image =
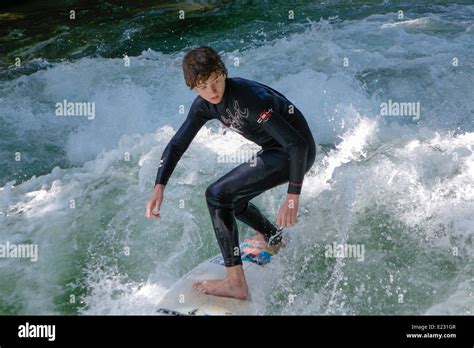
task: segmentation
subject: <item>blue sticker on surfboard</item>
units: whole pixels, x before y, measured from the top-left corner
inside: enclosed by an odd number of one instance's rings
[[[262,266],[271,262],[271,258],[277,253],[273,249],[266,247],[262,248],[255,243],[253,243],[247,240],[240,245],[240,248],[242,261],[250,262],[255,263]],[[213,258],[208,262],[224,266],[224,261],[222,256],[217,256]]]

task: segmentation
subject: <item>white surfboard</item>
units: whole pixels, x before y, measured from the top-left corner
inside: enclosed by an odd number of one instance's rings
[[[265,277],[265,265],[269,263],[274,255],[276,254],[276,250],[265,248],[259,248],[245,240],[240,246],[245,276],[249,288],[250,298],[247,300],[241,300],[204,294],[199,292],[192,287],[193,282],[212,279],[220,279],[224,278],[226,272],[222,256],[216,256],[200,264],[184,276],[170,288],[161,300],[158,305],[157,313],[167,315],[253,315],[258,314],[252,295],[256,293],[256,288]]]

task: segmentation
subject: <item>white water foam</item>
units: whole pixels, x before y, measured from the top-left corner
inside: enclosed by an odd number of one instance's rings
[[[469,239],[472,233],[473,189],[472,65],[466,58],[472,50],[472,29],[462,23],[454,27],[455,39],[433,34],[433,26],[446,19],[410,19],[404,24],[391,25],[394,13],[334,24],[323,21],[311,24],[306,31],[242,52],[229,52],[223,56],[228,64],[237,53],[242,57],[240,68],[229,65],[230,75],[256,79],[281,91],[303,111],[319,144],[337,144],[327,155],[319,151],[317,162],[305,180],[299,224],[291,229],[292,241],[269,268],[275,281],[261,283],[260,312],[275,314],[441,313],[472,314],[472,300],[466,298],[473,290],[468,267],[474,254]],[[17,313],[47,314],[59,312],[58,304],[67,301],[72,290],[87,289],[78,295],[85,314],[148,314],[169,286],[192,267],[219,252],[204,202],[204,188],[236,165],[217,163],[217,154],[256,148],[235,134],[224,132],[215,121],[203,128],[178,165],[166,190],[161,222],[148,221],[143,217],[162,150],[186,116],[178,113],[180,104],[189,107],[195,95],[184,86],[181,70],[175,64],[180,54],[165,54],[148,50],[138,57],[131,57],[131,67],[125,67],[121,59],[85,58],[72,63],[62,63],[2,85],[2,117],[19,138],[31,129],[46,140],[55,130],[54,141],[63,148],[69,161],[78,167],[55,170],[17,185],[11,181],[0,189],[0,220],[3,237],[11,242],[30,241],[39,245],[39,262],[28,266],[9,259],[2,266],[2,275],[12,280],[8,288],[1,287],[0,301]],[[419,123],[378,117],[380,103],[390,98],[409,101],[421,98],[423,114]],[[352,240],[367,244],[366,262],[359,264],[352,260],[326,260],[320,256],[321,246],[334,241],[348,242]],[[64,100],[96,102],[96,120],[54,117],[54,103]],[[255,200],[269,216],[275,217],[286,190],[282,185]],[[430,257],[448,265],[455,274],[443,273],[440,279],[429,273]],[[384,213],[389,221],[372,222],[371,212]],[[458,71],[449,64],[454,55],[461,59]],[[290,306],[287,294],[298,295]],[[343,57],[349,57],[349,66],[342,67]],[[405,307],[396,300],[404,294]],[[125,247],[130,247],[130,256],[122,254]],[[71,199],[76,200],[76,208],[70,209]],[[386,224],[386,232],[374,228]],[[130,153],[130,163],[124,160],[125,153]]]

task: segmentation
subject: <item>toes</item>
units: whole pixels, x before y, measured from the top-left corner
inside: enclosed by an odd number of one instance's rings
[[[205,281],[203,282],[197,282],[193,284],[193,288],[199,292],[203,293],[207,290],[206,289],[204,285]]]
[[[198,291],[202,292],[203,290],[202,282],[198,282],[198,283],[193,284],[193,288]]]

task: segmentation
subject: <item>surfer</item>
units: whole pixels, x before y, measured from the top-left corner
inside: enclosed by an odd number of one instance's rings
[[[188,87],[198,93],[184,122],[163,151],[156,178],[154,191],[146,207],[145,217],[159,219],[164,189],[176,165],[201,127],[209,120],[217,119],[225,125],[261,147],[254,161],[241,164],[210,185],[205,192],[207,204],[213,227],[226,267],[226,279],[208,280],[196,283],[192,286],[197,290],[211,295],[235,298],[244,300],[248,298],[248,289],[242,265],[236,218],[257,231],[257,235],[252,240],[257,243],[279,242],[271,240],[282,228],[295,224],[304,175],[314,163],[316,152],[315,142],[304,116],[285,96],[268,86],[254,81],[242,78],[229,78],[226,67],[217,52],[206,46],[201,46],[188,52],[183,59],[184,78]],[[262,193],[283,183],[288,183],[287,195],[277,215],[276,225],[269,221],[250,200]]]

